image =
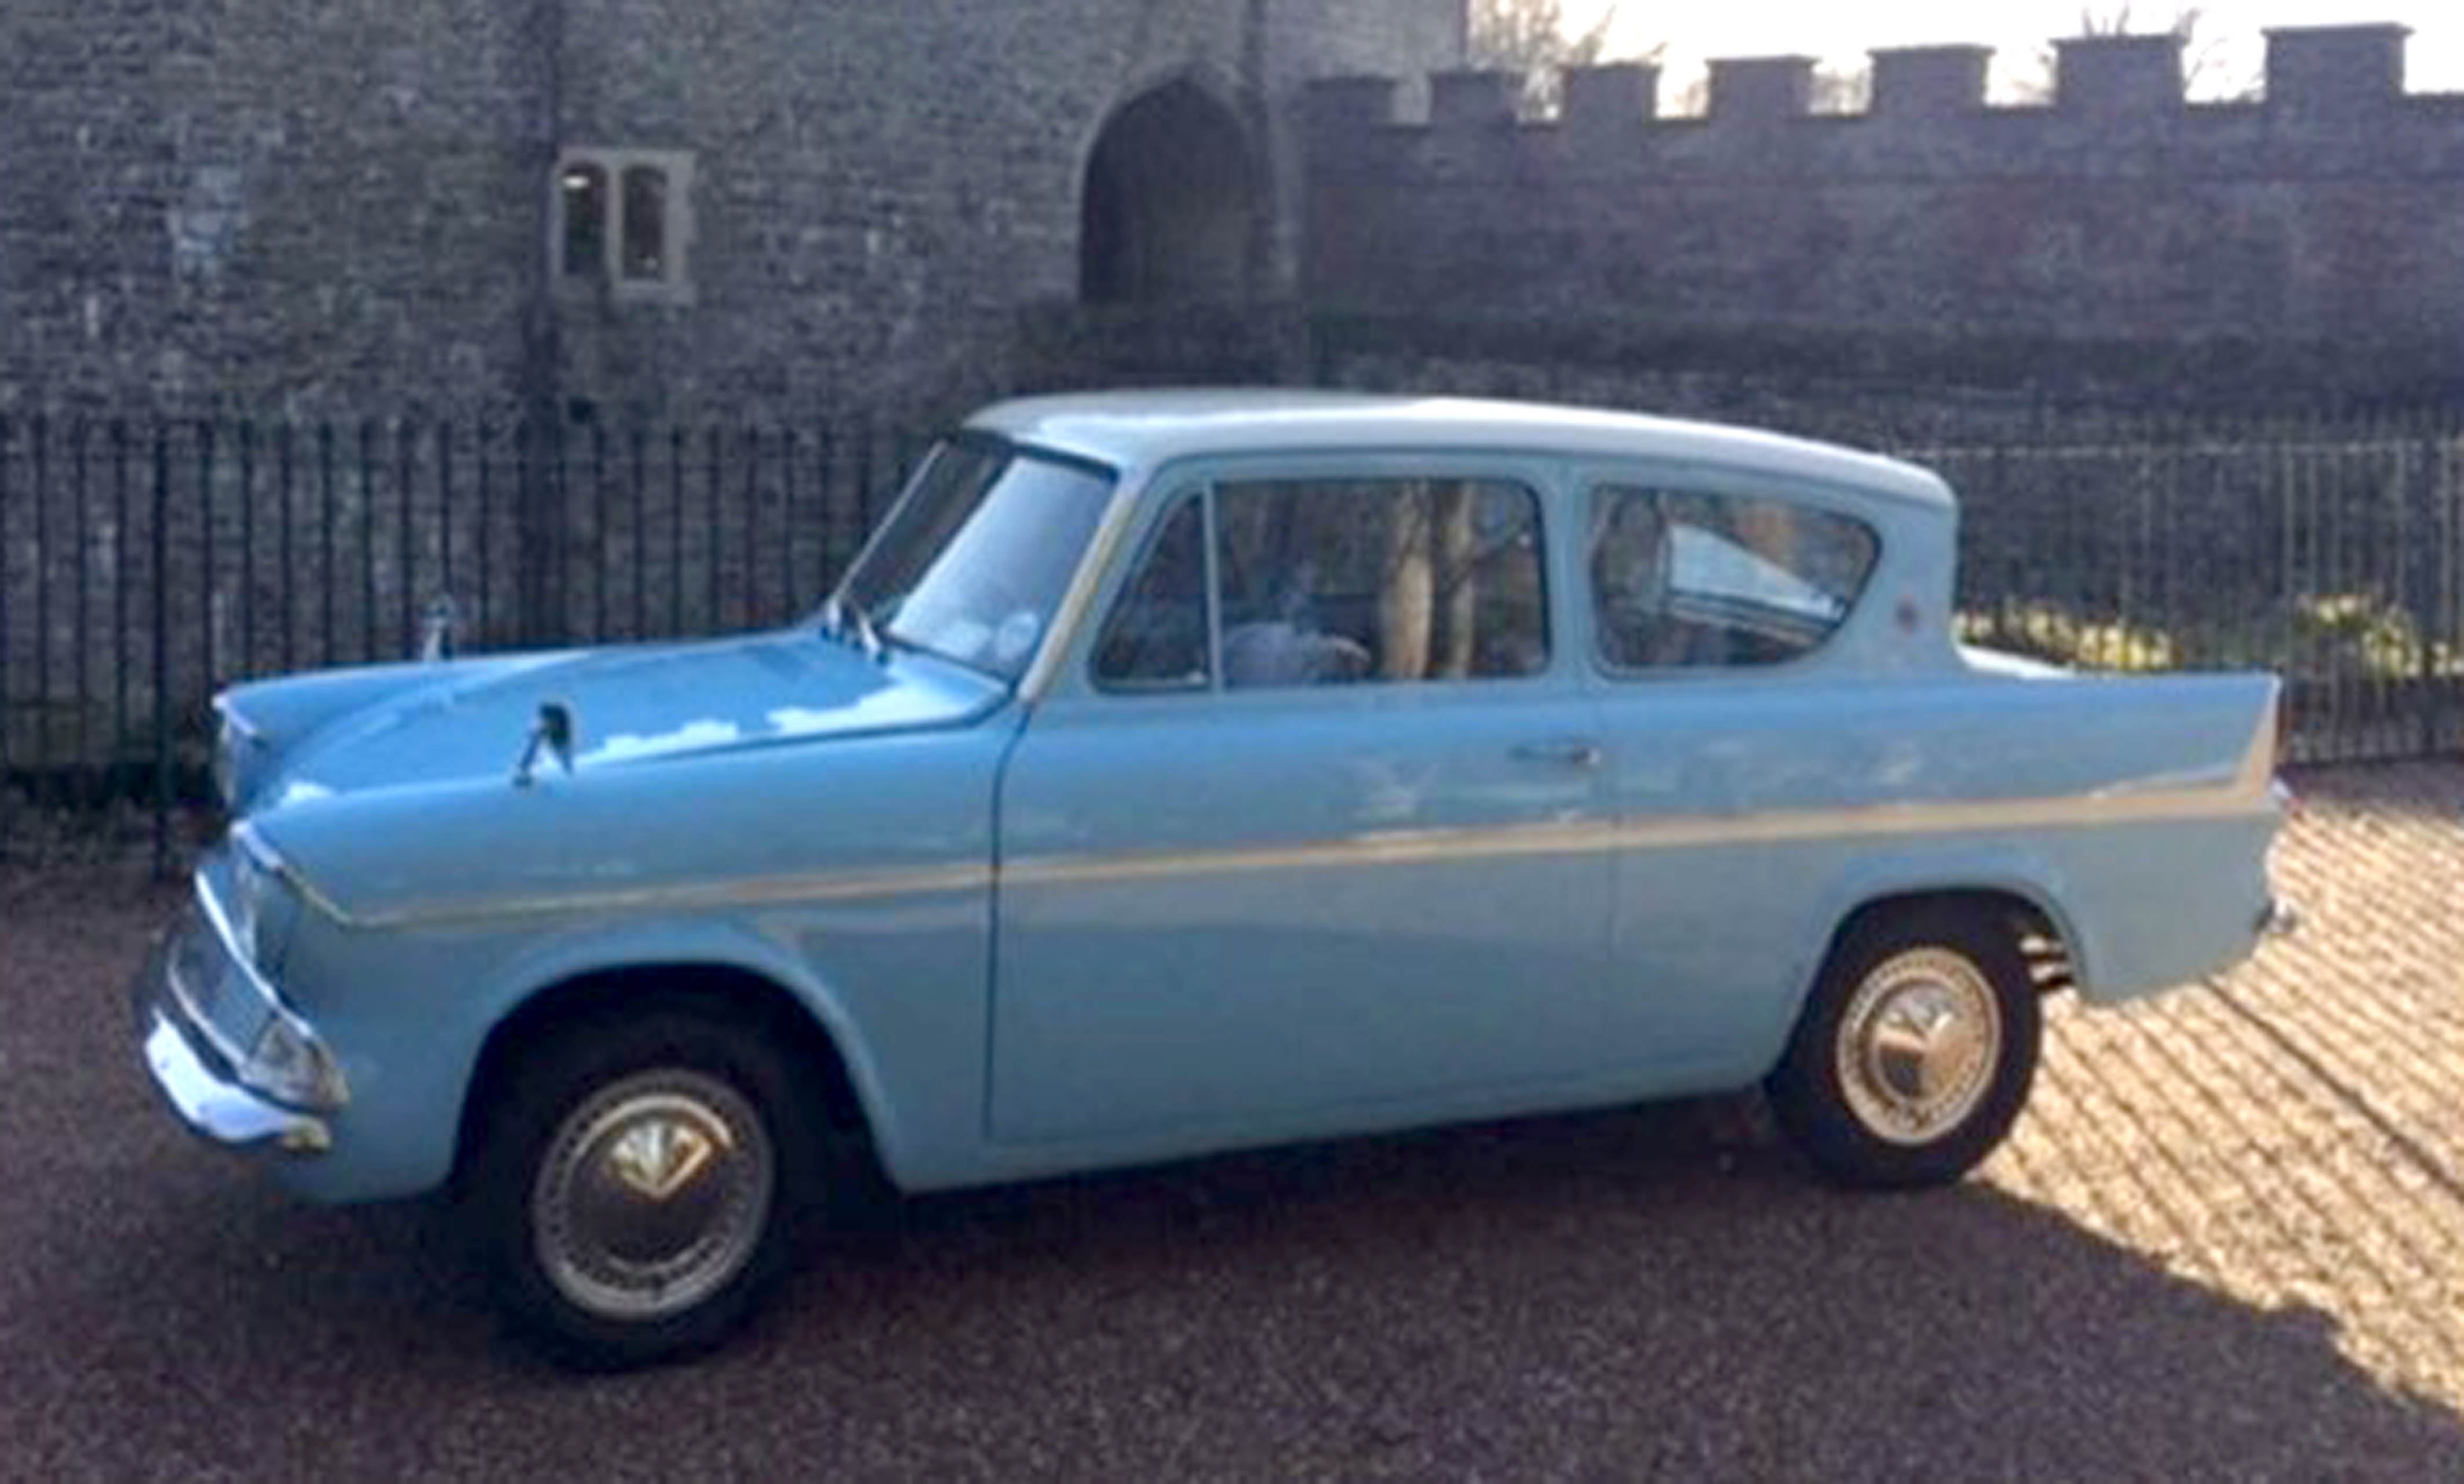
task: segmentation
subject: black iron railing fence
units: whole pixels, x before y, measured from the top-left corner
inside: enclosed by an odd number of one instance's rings
[[[923,435],[889,426],[620,427],[451,422],[317,424],[0,416],[0,859],[134,843],[174,860],[187,808],[207,793],[207,698],[245,676],[404,658],[416,649],[433,603],[449,599],[464,649],[659,638],[776,623],[817,605],[926,444]],[[1959,626],[1969,640],[2100,669],[2266,666],[2286,677],[2288,755],[2307,762],[2419,755],[2464,748],[2464,425],[2447,417],[2155,424],[2044,419],[2028,432],[1897,451],[1942,470],[1964,498]]]
[[[235,680],[285,671],[401,660],[415,653],[440,602],[451,605],[457,647],[467,650],[652,639],[773,624],[816,606],[926,444],[918,434],[869,424],[802,427],[609,428],[480,423],[269,424],[0,417],[0,858],[43,854],[73,842],[149,840],[159,862],[175,855],[181,813],[207,792],[209,697]]]
[[[2285,421],[2221,426],[2168,423],[2081,427],[2035,440],[1900,451],[1941,471],[1962,494],[1960,626],[1970,641],[2095,668],[2150,671],[2191,668],[2269,668],[2286,682],[2285,755],[2295,762],[2335,762],[2427,755],[2464,749],[2464,422],[2447,415],[2398,420]]]

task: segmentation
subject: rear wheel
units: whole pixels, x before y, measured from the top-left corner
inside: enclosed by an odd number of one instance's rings
[[[2039,998],[2015,934],[1984,907],[1936,906],[1874,917],[1855,925],[1835,948],[1767,1091],[1782,1124],[1819,1169],[1841,1184],[1875,1189],[1948,1184],[1964,1175],[1999,1146],[2027,1100],[2038,1057],[2041,1029]]]
[[[494,1114],[475,1167],[472,1209],[504,1307],[525,1335],[561,1362],[591,1369],[625,1368],[684,1356],[720,1342],[749,1316],[786,1265],[790,1217],[811,1134],[783,1062],[759,1037],[723,1017],[662,1009],[578,1020],[525,1055]]]

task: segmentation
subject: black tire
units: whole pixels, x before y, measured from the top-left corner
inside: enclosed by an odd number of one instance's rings
[[[1828,1179],[1857,1189],[1903,1189],[1945,1185],[1962,1178],[1999,1146],[2026,1102],[2037,1064],[2041,1035],[2041,1004],[2014,931],[1989,907],[1939,905],[1871,915],[1852,927],[1836,945],[1800,1015],[1785,1056],[1765,1085],[1777,1119],[1805,1155]],[[1991,1012],[1991,1047],[1964,1039]]]
[[[721,1342],[754,1313],[788,1266],[794,1222],[819,1174],[819,1127],[782,1057],[755,1028],[702,1010],[654,1003],[639,1009],[597,1012],[565,1024],[523,1050],[499,1087],[466,1189],[466,1212],[505,1316],[524,1339],[562,1365],[597,1371],[627,1369],[685,1358]]]

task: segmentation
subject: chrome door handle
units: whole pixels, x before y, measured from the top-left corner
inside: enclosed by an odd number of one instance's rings
[[[1556,739],[1518,745],[1511,750],[1510,756],[1519,761],[1588,770],[1598,767],[1603,759],[1602,750],[1597,743],[1582,739]]]

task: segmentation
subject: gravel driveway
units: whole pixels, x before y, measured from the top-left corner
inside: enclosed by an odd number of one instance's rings
[[[2277,871],[2308,925],[2234,976],[2119,1014],[2057,1009],[2037,1100],[2011,1147],[1963,1189],[1911,1197],[1841,1197],[1810,1183],[1747,1101],[1475,1128],[909,1204],[819,1244],[777,1308],[733,1349],[691,1368],[594,1382],[550,1372],[500,1340],[443,1223],[424,1207],[333,1212],[298,1208],[177,1133],[140,1080],[119,994],[146,933],[177,899],[135,877],[91,870],[0,883],[0,1474],[18,1478],[494,1474],[1177,1477],[2076,1476],[2464,1476],[2464,771],[2418,767],[2312,775]]]

